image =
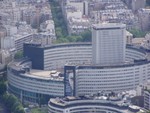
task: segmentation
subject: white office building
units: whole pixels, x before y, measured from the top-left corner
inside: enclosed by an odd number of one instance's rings
[[[94,64],[103,65],[101,66],[106,65],[119,64],[125,62],[125,48],[126,42],[125,38],[126,34],[126,26],[124,24],[110,23],[105,23],[101,24],[97,24],[93,25],[92,34],[92,59]]]

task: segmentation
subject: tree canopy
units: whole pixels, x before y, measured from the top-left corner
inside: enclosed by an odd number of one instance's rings
[[[132,29],[128,31],[131,33],[132,33],[134,38],[137,37],[135,38],[141,37],[145,37],[146,33],[146,32],[136,29]]]
[[[63,38],[67,36],[68,34],[66,22],[63,15],[60,3],[58,2],[60,1],[54,0],[49,0],[49,1],[51,5],[52,16],[54,21],[56,32],[57,39],[58,38]]]
[[[19,59],[23,57],[23,51],[18,51],[15,55],[14,57],[15,59]]]
[[[64,37],[60,38],[59,38],[53,43],[62,43],[75,42],[91,42],[91,36],[92,38],[91,33],[91,31],[89,30],[85,30],[85,31],[78,35],[73,34],[75,35],[66,36],[64,39]]]
[[[21,103],[17,97],[16,97],[12,94],[7,93],[7,87],[6,82],[7,82],[5,78],[2,78],[6,76],[4,76],[3,75],[0,79],[0,96],[3,101],[3,102],[6,107],[8,111],[8,112],[15,113],[25,113],[24,109]]]
[[[7,86],[5,82],[3,81],[1,81],[0,84],[0,95],[6,94],[5,93],[7,89]]]
[[[67,24],[63,15],[63,14],[60,3],[58,2],[60,1],[54,0],[49,0],[49,1],[51,5],[52,15],[55,25],[55,29],[57,40],[53,42],[56,43],[61,43],[76,42],[90,42],[91,40],[91,32],[90,30],[86,30],[82,33],[78,34],[79,35],[75,34],[69,35],[68,32],[67,28]]]

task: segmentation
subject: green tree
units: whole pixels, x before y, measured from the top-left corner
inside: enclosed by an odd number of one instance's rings
[[[16,101],[17,103],[17,99],[14,95],[10,94],[7,99],[6,102],[6,106],[8,107],[9,111],[11,111],[13,106]]]
[[[14,57],[15,59],[19,59],[23,57],[23,51],[18,51],[15,55]]]
[[[91,42],[92,35],[91,30],[85,30],[82,34],[81,32],[82,40],[84,42]]]
[[[6,93],[7,87],[7,86],[5,82],[3,81],[1,81],[0,84],[0,96],[4,95],[5,91]]]
[[[69,42],[78,42],[82,40],[82,37],[77,35],[71,35],[73,36],[69,36],[65,37],[67,38]]]
[[[22,106],[20,105],[15,107],[17,108],[12,112],[17,113],[25,113],[25,112]]]
[[[7,103],[8,97],[9,97],[7,93],[5,93],[2,98],[5,104]]]
[[[132,29],[128,31],[131,32],[133,35],[133,37],[145,37],[146,33],[146,32],[136,29]]]
[[[62,43],[68,43],[70,41],[68,39],[64,38],[60,38],[55,41],[54,42],[55,44]]]
[[[20,106],[20,102],[15,102],[12,107],[12,111],[15,111],[18,106]]]
[[[61,4],[60,2],[62,1],[56,0],[49,0],[49,2],[51,5],[52,16],[55,24],[56,32],[55,30],[57,38],[57,40],[53,43],[59,43],[74,42],[91,42],[91,32],[90,30],[86,30],[82,33],[78,35],[74,35],[76,34],[69,36],[68,35],[67,24],[64,17],[62,11]]]
[[[4,93],[6,94],[3,95],[3,99],[4,103],[6,106],[8,110],[9,111],[13,113],[25,113],[25,112],[21,103],[18,99],[18,98],[11,94]]]
[[[63,38],[61,37],[65,38],[68,34],[67,27],[66,25],[67,25],[62,12],[61,5],[59,2],[61,1],[53,0],[49,0],[49,2],[51,5],[52,16],[53,18],[56,30],[56,34],[57,38]],[[57,30],[58,29],[60,30]]]
[[[59,27],[57,27],[56,30],[56,36],[59,38],[63,38],[62,29]]]

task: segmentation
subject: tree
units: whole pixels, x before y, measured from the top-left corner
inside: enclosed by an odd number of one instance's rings
[[[5,91],[6,93],[7,87],[7,86],[5,82],[3,81],[1,81],[0,84],[0,96],[4,95]]]
[[[2,98],[5,104],[6,104],[9,96],[7,93],[5,93]]]
[[[23,51],[18,51],[15,55],[14,57],[15,59],[19,59],[23,57]]]
[[[56,30],[56,34],[57,38],[63,38],[62,29],[59,27],[57,27]]]
[[[56,30],[56,34],[57,38],[63,38],[61,37],[65,38],[68,34],[67,27],[66,25],[67,25],[62,12],[61,5],[59,2],[60,1],[54,0],[49,0],[49,1],[51,5],[52,16],[53,18]],[[60,30],[57,30],[58,29]]]
[[[39,19],[39,25],[47,20],[46,17],[46,15],[42,14]]]
[[[70,42],[78,42],[82,40],[82,37],[77,35],[73,35],[71,36],[67,36],[66,39]]]
[[[56,44],[61,43],[68,43],[69,41],[65,38],[61,38],[57,39],[54,43]]]
[[[12,107],[12,111],[15,111],[16,109],[20,104],[20,102],[15,102]]]
[[[81,32],[82,40],[84,42],[91,42],[92,34],[90,30],[85,30],[82,34]]]
[[[14,104],[15,103],[17,102],[17,99],[14,95],[10,94],[7,99],[6,101],[6,105],[10,111],[11,111]]]
[[[25,112],[22,106],[20,105],[15,107],[17,108],[12,112],[17,113],[25,113]]]
[[[9,111],[13,113],[25,113],[25,112],[21,103],[18,99],[18,98],[11,94],[9,94],[5,93],[3,96],[3,100],[8,110]]]
[[[146,33],[146,32],[136,29],[132,29],[128,31],[131,32],[133,35],[133,37],[145,37]]]

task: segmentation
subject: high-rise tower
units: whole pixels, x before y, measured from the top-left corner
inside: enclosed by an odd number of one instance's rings
[[[125,48],[126,42],[125,38],[126,34],[126,25],[117,23],[103,23],[101,24],[97,24],[93,25],[92,34],[92,53],[93,56],[92,57],[93,63],[97,65],[103,65],[101,66],[110,65],[120,64],[124,62],[125,62]]]

